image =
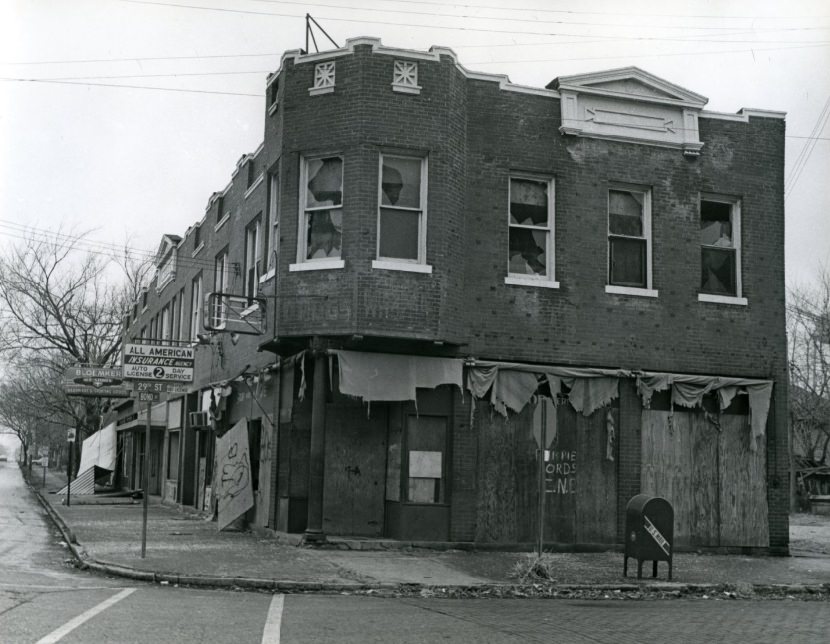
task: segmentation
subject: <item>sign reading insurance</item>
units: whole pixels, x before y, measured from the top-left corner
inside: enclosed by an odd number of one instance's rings
[[[123,370],[123,378],[128,379],[135,379],[180,382],[192,382],[193,378],[194,352],[194,347],[183,347],[143,344],[126,344],[124,349]]]

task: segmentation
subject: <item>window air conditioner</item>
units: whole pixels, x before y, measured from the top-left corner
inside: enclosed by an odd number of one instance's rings
[[[189,425],[192,427],[208,427],[210,424],[209,415],[207,411],[200,411],[196,412],[189,412],[188,416],[189,418]]]

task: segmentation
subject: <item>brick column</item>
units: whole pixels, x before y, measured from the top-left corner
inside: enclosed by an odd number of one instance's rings
[[[617,521],[617,543],[624,543],[625,519],[626,506],[630,498],[640,493],[641,475],[641,433],[642,411],[641,402],[637,394],[635,380],[621,377],[619,386],[620,396],[618,438],[619,443],[618,458]]]

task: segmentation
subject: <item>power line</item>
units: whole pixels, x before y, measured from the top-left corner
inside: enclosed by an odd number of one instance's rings
[[[176,56],[148,56],[116,58],[94,59],[68,59],[37,61],[22,61],[14,62],[4,61],[0,63],[4,65],[36,65],[59,64],[85,64],[119,62],[147,62],[160,61],[210,59],[251,57],[269,57],[280,56],[281,54],[277,52],[272,53],[252,54],[226,54],[204,55]]]
[[[639,36],[627,36],[611,35],[607,36],[582,34],[508,30],[473,27],[449,26],[437,24],[430,24],[402,23],[391,21],[346,18],[323,16],[324,20],[364,24],[376,24],[400,27],[438,29],[455,31],[531,35],[552,36],[564,36],[582,38],[599,38],[609,41],[624,41],[695,42],[724,42],[716,39],[678,38]],[[151,0],[118,0],[127,3],[185,9],[241,14],[296,18],[305,17],[292,14],[212,7],[189,5],[167,2],[158,2]],[[830,27],[806,27],[804,28],[781,28],[782,31],[826,30]],[[437,14],[441,17],[448,17],[443,14]]]
[[[648,29],[716,30],[726,31],[735,30],[735,26],[713,26],[634,24],[621,25],[617,23],[586,21],[560,20],[541,20],[537,18],[509,18],[468,14],[446,13],[370,7],[359,7],[346,5],[328,4],[321,2],[303,2],[296,0],[250,0],[265,4],[310,6],[345,10],[439,17],[502,22],[516,22],[588,26],[605,26],[616,27],[623,26],[627,28]],[[779,27],[755,27],[753,31],[780,31]],[[470,8],[480,9],[485,7],[471,7],[464,6],[465,9]],[[531,14],[534,10],[520,10]],[[432,3],[411,3],[415,4],[434,4]],[[497,9],[494,7],[486,7],[488,9]],[[821,29],[811,27],[805,29]]]
[[[829,95],[817,119],[810,136],[798,156],[785,183],[785,195],[790,193],[796,184],[802,173],[810,157],[818,139],[818,135],[823,129],[830,115],[830,96]]]
[[[32,78],[20,78],[0,77],[0,81],[32,83],[45,83],[69,85],[96,87],[102,87],[119,88],[176,92],[233,96],[242,96],[249,97],[264,98],[264,93],[260,94],[207,90],[140,86],[121,84],[76,82],[72,81],[52,80]]]
[[[226,75],[242,75],[265,74],[273,72],[273,70],[257,70],[253,71],[208,72],[180,73],[152,74],[134,74],[120,75],[98,76],[57,77],[49,78],[40,77],[34,80],[41,81],[56,81],[110,79],[145,78],[187,77],[221,76]]]

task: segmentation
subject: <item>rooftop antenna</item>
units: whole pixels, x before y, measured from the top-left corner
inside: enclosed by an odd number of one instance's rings
[[[312,27],[312,22],[334,46],[335,48],[339,49],[339,46],[313,17],[307,13],[305,17],[306,21],[306,38],[305,49],[306,53],[309,53],[309,35],[317,53],[320,51],[314,35]]]

